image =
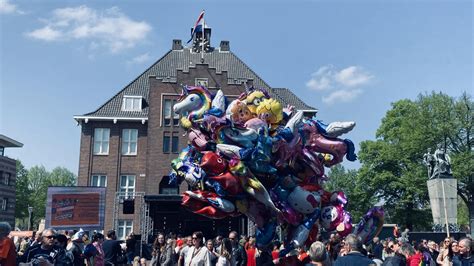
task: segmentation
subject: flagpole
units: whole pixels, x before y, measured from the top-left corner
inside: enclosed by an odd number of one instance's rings
[[[204,49],[205,33],[205,20],[203,15],[202,22],[202,30],[201,47],[201,61],[203,64],[204,60]],[[204,10],[203,11],[204,13]]]

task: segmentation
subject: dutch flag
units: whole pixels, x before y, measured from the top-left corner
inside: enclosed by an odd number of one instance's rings
[[[200,23],[204,16],[204,9],[199,15],[197,20],[194,25],[193,29],[191,33],[191,37],[188,41],[187,43],[191,42],[191,41],[193,37],[196,32],[202,32],[202,25],[198,23]]]

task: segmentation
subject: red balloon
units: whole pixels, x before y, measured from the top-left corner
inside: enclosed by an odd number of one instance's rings
[[[188,194],[184,193],[183,196],[182,201],[182,205],[186,207],[193,212],[200,215],[213,219],[222,219],[227,217],[231,215],[222,211],[212,206],[206,201],[202,201],[198,199],[189,196]]]
[[[224,172],[227,168],[227,163],[225,159],[213,152],[205,152],[202,158],[200,166],[207,174],[213,176],[218,175]]]
[[[243,193],[243,189],[238,178],[230,173],[231,172],[227,172],[223,174],[218,176],[210,177],[209,178],[219,183],[223,188],[223,189],[231,195],[237,195]]]

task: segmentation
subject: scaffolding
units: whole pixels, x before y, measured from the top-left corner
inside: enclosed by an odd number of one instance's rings
[[[140,211],[138,217],[139,230],[141,238],[140,239],[140,258],[143,254],[143,246],[147,244],[148,238],[152,232],[153,228],[153,222],[150,216],[150,208],[149,204],[145,200],[145,192],[116,192],[114,203],[114,211],[113,220],[114,228],[117,229],[119,225],[119,219],[121,212],[120,206],[124,201],[126,199],[135,199],[134,205],[138,200],[139,209]]]

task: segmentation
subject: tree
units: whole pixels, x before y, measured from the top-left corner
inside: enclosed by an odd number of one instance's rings
[[[30,197],[30,192],[28,186],[28,172],[20,160],[16,160],[16,184],[15,217],[21,219],[28,217],[28,206],[31,200]]]
[[[75,186],[77,182],[77,178],[76,177],[72,172],[67,169],[63,167],[55,167],[49,175],[48,186]]]
[[[360,179],[357,170],[346,170],[342,165],[338,164],[338,165],[333,166],[328,174],[328,180],[324,185],[325,190],[332,192],[335,191],[343,191],[346,195],[348,199],[348,203],[345,209],[351,213],[354,223],[357,223],[370,207],[371,207],[377,202],[375,197],[371,194],[367,193],[365,186]]]
[[[30,169],[28,175],[28,187],[30,194],[31,201],[31,205],[33,208],[33,217],[32,215],[33,224],[38,224],[41,218],[45,217],[45,211],[47,190],[49,178],[50,173],[46,170],[44,166],[35,166]]]
[[[363,183],[367,184],[368,193],[372,193],[379,199],[385,201],[385,207],[392,222],[399,222],[409,228],[427,228],[431,220],[426,183],[427,178],[426,169],[422,162],[423,155],[428,148],[434,148],[440,145],[447,150],[452,159],[453,176],[458,179],[459,187],[458,194],[470,208],[471,218],[474,211],[474,204],[473,200],[474,188],[473,180],[474,168],[473,136],[474,124],[473,103],[470,96],[464,93],[458,100],[443,93],[434,93],[418,95],[417,100],[401,100],[392,104],[392,109],[387,112],[376,134],[376,141],[362,141],[359,156],[362,166],[359,173]]]
[[[15,217],[19,219],[24,219],[28,217],[28,206],[33,206],[33,224],[38,224],[40,220],[45,217],[45,211],[47,192],[48,186],[76,186],[77,177],[70,171],[63,167],[56,167],[50,172],[47,171],[44,166],[34,166],[28,171],[18,159],[17,164],[16,199],[16,204]]]

